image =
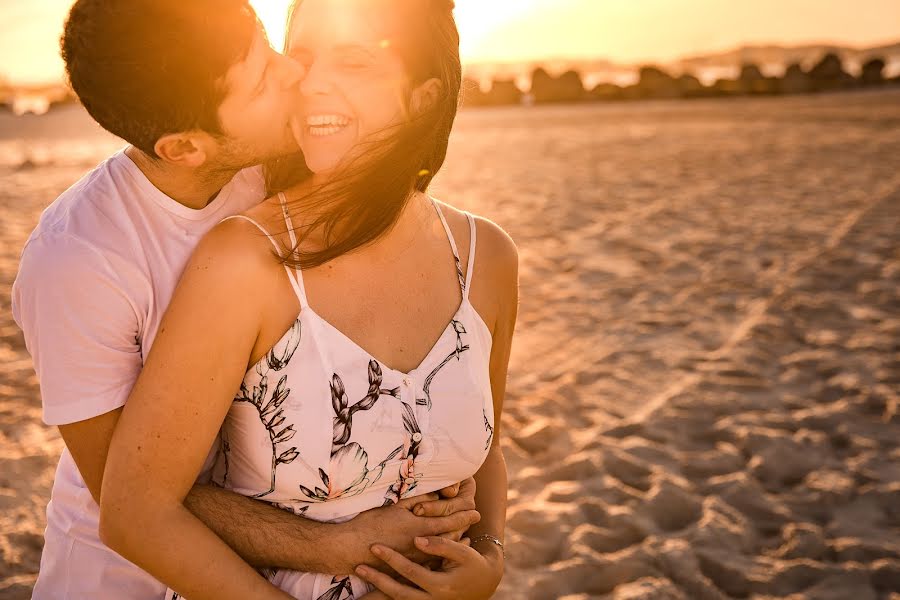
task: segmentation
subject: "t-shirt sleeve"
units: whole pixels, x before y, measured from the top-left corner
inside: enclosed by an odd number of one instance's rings
[[[13,316],[23,332],[40,384],[44,422],[50,425],[68,424],[89,419],[123,406],[142,367],[140,344],[141,318],[121,281],[123,277],[100,251],[85,241],[63,234],[44,235],[31,240],[23,252],[12,295]]]

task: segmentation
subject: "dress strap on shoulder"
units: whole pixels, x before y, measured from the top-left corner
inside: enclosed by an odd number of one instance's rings
[[[459,262],[459,255],[458,248],[449,226],[437,202],[434,198],[430,198],[431,202],[435,209],[442,223],[449,241],[454,256]]]
[[[286,198],[283,192],[279,192],[279,200],[289,236],[293,247],[296,247],[297,243],[297,238],[293,226],[291,218],[287,209],[286,202],[287,204]]]
[[[465,277],[462,271],[461,261],[456,242],[449,226],[435,198],[429,197],[442,223],[449,241],[455,261],[455,265],[459,281],[463,296],[466,297],[466,290],[467,286]]]
[[[249,222],[258,228],[269,240],[275,249],[278,256],[282,256],[282,249],[274,238],[265,228],[252,218],[245,215],[239,214],[226,217],[221,220],[220,223],[232,219],[241,219]]]
[[[464,287],[464,293],[467,298],[472,284],[475,261],[476,243],[476,226],[474,218],[472,214],[468,212],[465,212],[470,228],[470,248],[466,273],[466,279]]]
[[[309,305],[302,274],[300,267],[292,269],[287,265],[285,265],[293,287],[296,293],[302,309],[306,309]],[[297,249],[297,238],[293,226],[291,218],[286,205],[287,201],[283,192],[280,192],[278,196],[284,219],[293,249]]]
[[[246,215],[239,214],[226,217],[219,222],[223,222],[232,219],[239,219],[247,221],[255,226],[268,238],[279,257],[283,257],[283,250],[275,238],[260,224],[252,218]],[[305,298],[305,292],[302,287],[302,280],[299,285],[292,273],[292,269],[288,265],[284,265],[290,282],[301,303],[301,307],[307,306]]]

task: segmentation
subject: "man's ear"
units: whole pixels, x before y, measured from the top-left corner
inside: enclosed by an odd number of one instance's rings
[[[410,103],[410,112],[412,117],[416,117],[429,110],[434,108],[439,101],[443,90],[442,82],[436,78],[431,78],[417,87],[412,91]]]
[[[158,156],[163,160],[174,165],[192,168],[200,167],[206,162],[209,156],[209,135],[202,132],[184,132],[186,133],[169,134],[162,136],[155,144],[154,148]]]

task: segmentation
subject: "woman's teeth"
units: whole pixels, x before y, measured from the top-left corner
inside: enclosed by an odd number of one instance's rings
[[[326,136],[336,134],[351,123],[349,118],[338,115],[315,115],[307,118],[307,123],[311,135],[318,136]]]

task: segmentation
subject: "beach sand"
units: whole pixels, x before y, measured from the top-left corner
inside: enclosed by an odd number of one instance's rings
[[[501,432],[510,477],[506,575],[496,598],[506,600],[789,598],[875,600],[900,598],[900,175],[900,92],[876,92],[788,98],[474,110],[461,113],[446,166],[433,189],[436,197],[499,222],[517,240],[521,258],[521,303]],[[22,143],[0,134],[0,428],[0,599],[26,598],[38,570],[45,508],[61,443],[56,431],[41,425],[38,389],[22,339],[9,313],[9,293],[22,243],[46,204],[104,154],[71,160],[66,148],[34,131],[57,131],[52,119],[76,119],[74,115],[53,114],[28,123],[30,140]],[[88,134],[95,154],[114,142],[95,132]]]

